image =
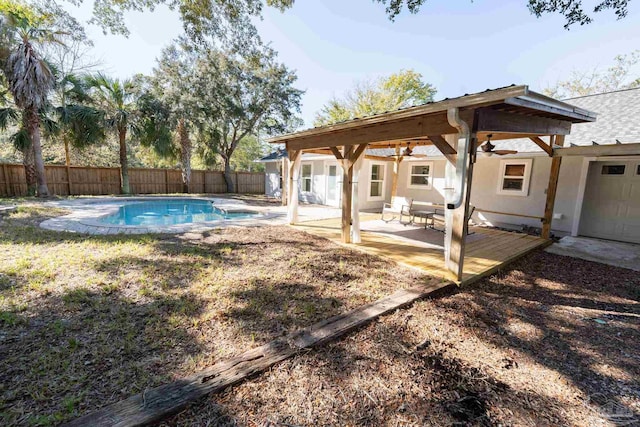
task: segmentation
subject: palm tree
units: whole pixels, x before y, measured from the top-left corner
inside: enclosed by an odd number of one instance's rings
[[[124,194],[130,194],[126,138],[135,112],[135,99],[132,84],[130,80],[123,80],[123,81],[106,76],[99,72],[98,74],[87,78],[88,86],[91,88],[90,95],[94,104],[104,115],[107,127],[114,129],[117,135],[119,143],[119,153],[121,169],[121,192]]]
[[[24,155],[28,184],[31,175],[35,173],[37,195],[43,197],[49,194],[46,179],[41,147],[40,120],[40,111],[46,103],[48,94],[52,87],[54,80],[52,71],[44,59],[40,57],[35,45],[46,43],[56,42],[55,34],[45,28],[39,28],[33,25],[26,19],[10,15],[4,20],[13,31],[14,47],[10,48],[5,67],[5,73],[9,90],[12,94],[16,106],[22,110],[23,125],[31,144],[31,148],[25,147]],[[30,170],[31,158],[33,159],[33,166],[35,170]]]
[[[48,111],[55,120],[58,134],[63,142],[65,151],[65,165],[70,167],[70,144],[77,148],[82,148],[102,142],[105,138],[103,114],[97,109],[87,105],[91,101],[85,79],[73,74],[64,74],[56,73],[56,82],[51,107]]]

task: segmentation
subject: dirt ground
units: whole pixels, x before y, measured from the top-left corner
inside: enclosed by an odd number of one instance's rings
[[[607,426],[640,425],[640,280],[636,272],[571,258],[552,255],[540,251],[526,257],[503,272],[465,289],[456,289],[385,317],[356,333],[323,348],[300,355],[276,366],[269,372],[199,403],[163,424],[167,425],[256,426],[439,426],[443,425],[514,426]]]
[[[200,234],[123,236],[88,236],[42,230],[36,225],[47,217],[61,215],[64,211],[23,206],[0,222],[0,410],[0,425],[51,425],[68,420],[163,383],[188,375],[226,358],[342,312],[358,307],[400,289],[431,279],[381,259],[352,251],[284,226],[255,229],[229,228]]]
[[[39,221],[65,212],[23,206],[0,224],[0,425],[55,425],[157,385],[193,373],[220,360],[317,321],[429,279],[416,272],[286,227],[223,230],[180,236],[83,236],[50,232],[36,228]],[[453,289],[384,317],[341,340],[301,354],[248,381],[199,402],[166,421],[163,425],[256,426],[372,426],[477,425],[558,426],[640,425],[640,279],[637,272],[536,251],[506,270],[465,289]]]

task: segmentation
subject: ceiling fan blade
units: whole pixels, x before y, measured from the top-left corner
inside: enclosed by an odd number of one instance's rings
[[[412,154],[411,158],[412,157],[417,158],[426,158],[429,156],[422,154]]]
[[[519,151],[511,150],[495,150],[491,152],[498,155],[502,155],[517,154],[518,152]]]

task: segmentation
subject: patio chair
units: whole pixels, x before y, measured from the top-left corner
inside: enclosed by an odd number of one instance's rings
[[[444,208],[437,208],[436,207],[434,217],[433,215],[434,220],[434,224],[433,228],[434,230],[443,232],[445,231],[444,229],[440,229],[435,227],[435,222],[436,220],[443,223],[445,222]],[[467,223],[470,221],[475,210],[475,206],[473,205],[469,205],[469,210],[467,218]],[[471,232],[473,233],[467,233],[467,235],[475,234],[475,232]]]
[[[400,223],[404,223],[402,221],[403,216],[409,217],[409,221],[406,223],[409,223],[411,219],[411,209],[413,202],[413,198],[399,197],[395,196],[391,198],[391,203],[384,203],[382,211],[381,219],[387,223],[395,219],[398,217]]]

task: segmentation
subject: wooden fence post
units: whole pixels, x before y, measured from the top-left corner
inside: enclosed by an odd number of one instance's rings
[[[236,178],[235,181],[235,193],[239,193],[239,176],[237,170],[235,173]]]
[[[169,194],[169,169],[165,169],[164,178],[165,176],[165,194]]]

